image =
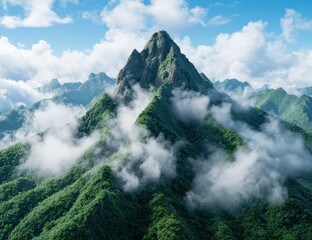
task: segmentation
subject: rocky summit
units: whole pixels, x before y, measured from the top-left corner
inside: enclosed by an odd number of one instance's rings
[[[119,72],[117,80],[118,88],[118,92],[123,94],[131,89],[131,86],[137,83],[143,88],[147,89],[151,87],[158,87],[164,84],[168,84],[174,87],[183,87],[186,89],[192,89],[206,94],[208,90],[213,88],[212,84],[209,80],[202,77],[197,71],[194,66],[181,51],[177,45],[165,31],[161,31],[154,34],[140,53],[136,50],[133,51],[128,60],[124,68]]]

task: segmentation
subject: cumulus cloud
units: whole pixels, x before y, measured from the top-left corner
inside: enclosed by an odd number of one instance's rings
[[[105,72],[111,76],[116,76],[118,72],[124,65],[133,48],[141,49],[154,31],[165,29],[175,37],[189,26],[194,24],[209,25],[210,19],[214,25],[224,23],[224,17],[218,16],[208,19],[207,9],[197,6],[191,8],[183,0],[167,1],[157,0],[146,3],[142,1],[130,1],[114,1],[106,6],[96,21],[101,21],[109,28],[102,40],[86,51],[65,50],[60,56],[55,55],[51,46],[46,41],[40,41],[29,48],[25,48],[21,45],[14,45],[5,37],[0,37],[0,78],[27,81],[33,85],[40,85],[56,78],[63,82],[85,81],[90,72]],[[240,30],[230,34],[224,33],[219,34],[212,45],[200,45],[196,47],[192,46],[191,40],[187,37],[182,40],[176,39],[183,51],[195,65],[199,71],[203,72],[212,80],[223,80],[227,78],[236,78],[242,81],[249,81],[256,89],[269,82],[271,87],[276,88],[282,86],[286,89],[293,89],[310,85],[312,51],[308,50],[296,51],[287,50],[287,43],[278,36],[274,37],[266,32],[267,23],[262,21],[249,23]],[[165,14],[164,9],[172,9],[171,14]],[[84,18],[90,18],[92,13],[85,13]],[[308,21],[302,16],[304,22]],[[309,26],[305,22],[304,26]]]
[[[312,160],[311,156],[304,147],[304,142],[302,138],[286,130],[281,128],[276,120],[271,120],[262,126],[262,131],[257,131],[253,130],[247,125],[238,121],[234,121],[231,117],[231,104],[225,104],[219,107],[215,106],[210,110],[215,119],[225,127],[235,131],[242,137],[246,144],[234,153],[233,161],[229,161],[229,157],[224,151],[220,150],[214,151],[209,159],[196,164],[197,175],[194,181],[194,188],[188,193],[186,198],[191,207],[201,207],[218,206],[227,209],[231,209],[255,200],[260,199],[265,199],[272,203],[280,203],[287,195],[287,191],[283,184],[287,178],[306,171],[312,167]]]
[[[194,91],[186,91],[182,89],[178,88],[172,91],[173,96],[170,101],[172,101],[175,113],[180,120],[184,122],[188,123],[195,120],[196,121],[203,120],[207,113],[207,110],[209,102],[209,98],[206,96]]]
[[[199,24],[204,25],[204,21],[207,11],[208,10],[198,6],[190,9],[185,0],[174,0],[170,1],[162,0],[152,0],[149,4],[145,4],[143,1],[135,0],[129,1],[119,1],[115,4],[109,5],[105,7],[101,15],[104,23],[112,30],[117,29],[130,32],[141,30],[145,30],[149,28],[155,29],[164,28],[172,31],[183,28],[192,24]],[[166,14],[168,9],[170,9],[170,14]]]
[[[72,22],[72,18],[68,17],[62,18],[57,15],[52,9],[53,4],[55,0],[43,0],[39,1],[35,0],[3,0],[2,3],[3,8],[7,11],[9,10],[11,6],[17,6],[22,8],[24,12],[25,17],[22,17],[14,15],[5,15],[0,18],[0,25],[1,25],[7,28],[28,27],[46,27],[50,26],[54,24],[66,24]]]
[[[294,35],[298,30],[305,31],[312,30],[312,20],[304,18],[301,14],[297,12],[293,9],[286,9],[285,15],[282,19],[281,17],[280,23],[282,30],[282,35],[286,41],[291,42],[295,41],[294,40]]]
[[[148,37],[139,36],[133,33],[127,35],[121,32],[107,35],[104,40],[99,43],[95,44],[89,52],[83,52],[67,50],[63,52],[61,56],[54,55],[52,48],[47,42],[42,40],[35,44],[30,49],[26,49],[21,46],[17,46],[13,44],[5,37],[0,37],[0,47],[2,50],[0,53],[0,78],[26,81],[34,86],[38,86],[52,80],[50,79],[57,78],[61,82],[75,82],[79,81],[83,82],[87,79],[90,72],[105,72],[111,76],[116,76],[118,71],[122,68],[131,52],[134,48],[142,49]],[[84,62],[83,66],[80,62]]]
[[[175,175],[175,156],[176,146],[173,146],[160,135],[156,138],[151,136],[149,132],[142,126],[134,124],[139,115],[146,107],[150,102],[153,96],[148,93],[137,86],[135,86],[135,96],[132,102],[128,105],[123,105],[119,107],[117,117],[113,119],[111,125],[114,126],[111,131],[111,135],[107,140],[110,146],[115,146],[122,155],[126,156],[125,161],[114,165],[112,167],[116,175],[121,182],[125,191],[133,191],[148,183],[157,181],[161,176],[172,177]]]
[[[249,78],[250,73],[257,74],[255,73],[260,73],[267,67],[265,62],[258,61],[266,57],[264,56],[266,47],[267,45],[264,30],[266,23],[261,21],[257,22],[251,22],[240,31],[229,34],[223,33],[218,35],[215,42],[212,46],[204,45],[200,45],[194,49],[191,45],[190,39],[186,38],[181,44],[182,49],[190,58],[195,64],[199,70],[205,72],[212,80],[216,80],[230,78],[236,78],[242,80]]]
[[[199,71],[203,72],[213,81],[221,81],[225,79],[234,78],[248,82],[255,88],[259,88],[268,83],[274,88],[282,86],[287,89],[309,86],[312,80],[308,77],[312,75],[311,68],[310,69],[312,52],[311,50],[305,50],[291,51],[287,49],[287,43],[278,37],[272,37],[266,30],[268,23],[261,21],[250,22],[239,31],[230,34],[224,33],[219,34],[212,45],[200,45],[193,48],[190,38],[186,37],[179,42],[182,50],[192,61]]]

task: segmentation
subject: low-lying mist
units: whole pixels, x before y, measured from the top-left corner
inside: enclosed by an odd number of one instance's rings
[[[78,139],[75,136],[78,124],[78,120],[85,112],[85,107],[70,106],[62,104],[57,104],[51,101],[46,101],[41,103],[39,109],[27,113],[25,122],[22,127],[12,134],[6,134],[4,138],[0,141],[0,147],[5,148],[19,142],[30,145],[30,153],[23,163],[19,166],[20,170],[25,170],[34,171],[39,175],[46,177],[52,176],[66,172],[71,167],[75,164],[77,159],[92,145],[99,139],[98,133],[95,133],[90,136]]]
[[[125,191],[133,191],[146,184],[152,182],[159,180],[161,176],[168,177],[173,177],[176,173],[176,160],[175,153],[177,146],[173,146],[160,135],[156,137],[151,136],[148,130],[143,126],[135,123],[140,114],[148,105],[153,100],[153,95],[147,91],[142,89],[137,85],[133,86],[134,92],[134,96],[132,100],[129,104],[119,106],[117,113],[117,117],[110,122],[113,127],[111,130],[111,136],[106,140],[112,145],[117,146],[118,150],[125,158],[121,164],[116,164],[112,167],[118,179],[120,180]]]
[[[189,205],[194,208],[202,207],[217,206],[227,209],[231,209],[254,200],[264,199],[272,203],[279,203],[287,197],[287,189],[283,186],[286,179],[311,169],[312,165],[312,159],[311,155],[305,148],[303,139],[299,136],[281,127],[279,123],[276,119],[268,119],[267,123],[263,124],[261,131],[254,130],[246,124],[242,122],[233,120],[231,116],[231,104],[224,104],[221,106],[213,106],[210,111],[213,117],[222,125],[226,128],[237,132],[242,138],[245,144],[234,153],[233,161],[228,161],[229,158],[223,149],[218,149],[213,152],[208,159],[200,159],[194,162],[196,176],[194,180],[193,189],[187,193],[186,199]]]

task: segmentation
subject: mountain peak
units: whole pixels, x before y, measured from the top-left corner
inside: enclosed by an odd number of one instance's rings
[[[281,87],[277,88],[274,92],[279,93],[284,95],[288,93]]]
[[[166,31],[159,31],[161,32],[154,33],[146,45],[144,49],[144,50],[148,52],[148,54],[157,55],[159,56],[161,61],[164,61],[166,56],[167,56],[171,49],[180,53],[180,49],[179,48]]]
[[[227,79],[223,81],[222,82],[218,81],[214,83],[215,88],[221,91],[241,91],[245,89],[252,89],[252,88],[248,82],[242,82],[236,79]]]
[[[154,33],[141,52],[134,50],[130,56],[125,67],[119,72],[117,80],[118,86],[118,93],[125,95],[131,93],[131,85],[138,83],[143,88],[147,89],[150,87],[159,87],[164,84],[169,84],[175,87],[183,87],[204,93],[213,88],[212,84],[208,79],[203,79],[192,64],[181,51],[177,44],[172,40],[168,33],[164,31],[159,31],[161,32]]]
[[[50,82],[38,88],[37,89],[41,92],[45,92],[43,93],[50,92],[51,92],[59,90],[62,86],[61,83],[57,80],[59,79],[52,79]]]

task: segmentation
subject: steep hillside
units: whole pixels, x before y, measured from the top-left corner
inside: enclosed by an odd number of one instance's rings
[[[43,176],[39,173],[22,168],[33,154],[32,141],[25,145],[19,144],[0,152],[0,170],[1,174],[0,197],[0,239],[184,239],[312,239],[312,180],[310,176],[289,174],[292,165],[288,166],[289,162],[296,161],[297,154],[293,159],[294,146],[304,147],[298,134],[284,136],[268,123],[265,112],[252,108],[242,108],[228,97],[214,89],[210,81],[199,74],[166,32],[162,31],[154,34],[142,52],[134,51],[117,77],[116,95],[104,94],[91,105],[75,132],[74,144],[97,133],[101,135],[94,144],[88,148],[67,171],[55,176]],[[211,195],[204,189],[215,180],[208,178],[222,176],[222,169],[228,169],[221,184],[231,184],[244,177],[245,172],[251,171],[252,183],[244,190],[233,184],[234,196],[244,200],[235,207],[231,207],[232,200],[224,191],[221,199],[211,204],[207,200]],[[222,164],[205,177],[199,191],[205,198],[194,207],[189,199],[200,173],[214,164]],[[273,198],[283,192],[283,201],[274,203],[266,197],[271,178],[273,178]],[[267,146],[270,150],[259,155],[259,172],[253,172],[253,163],[259,149]],[[281,143],[273,147],[269,142],[270,133],[275,138],[281,135]],[[276,147],[287,153],[282,165]],[[247,162],[240,168],[235,168],[248,152]],[[294,144],[284,148],[284,142],[289,143],[290,136]],[[305,150],[299,157],[311,156]],[[228,167],[234,165],[234,178]],[[285,173],[277,182],[274,176]],[[47,132],[40,136],[43,143]],[[262,171],[271,167],[276,171]],[[60,149],[54,149],[55,158]],[[266,162],[271,158],[278,162]],[[251,198],[246,197],[255,190]],[[293,150],[288,154],[288,148]]]
[[[282,119],[286,121],[294,124],[308,132],[312,132],[312,98],[306,95],[299,97],[289,94],[281,88],[264,92],[256,93],[253,97],[256,101],[256,107],[263,109],[263,110],[276,115]]]

